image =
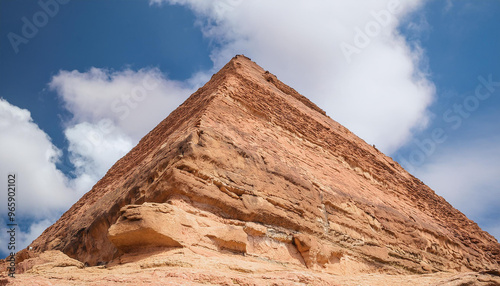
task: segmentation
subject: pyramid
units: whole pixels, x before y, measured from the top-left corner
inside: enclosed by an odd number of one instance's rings
[[[139,142],[129,153],[118,161],[97,184],[30,245],[31,249],[20,253],[20,262],[41,253],[57,250],[89,266],[125,263],[139,254],[143,257],[163,252],[188,251],[207,257],[213,255],[235,259],[256,259],[265,263],[329,273],[415,273],[475,271],[498,269],[500,261],[500,245],[495,239],[394,161],[327,116],[323,110],[246,57],[239,55],[234,58]]]

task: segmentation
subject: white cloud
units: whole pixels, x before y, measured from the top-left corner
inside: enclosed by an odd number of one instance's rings
[[[68,150],[71,163],[75,166],[75,179],[71,181],[71,187],[82,194],[89,190],[106,172],[114,163],[128,152],[145,135],[151,130],[188,97],[207,77],[204,73],[198,73],[184,82],[169,80],[157,69],[143,69],[136,71],[128,69],[121,71],[113,71],[97,68],[92,68],[86,72],[74,71],[61,71],[53,77],[49,85],[51,89],[56,91],[66,107],[75,117],[68,123],[64,132],[69,144]]]
[[[368,142],[389,153],[393,152],[411,137],[411,131],[425,126],[427,119],[426,110],[434,97],[434,85],[426,79],[425,71],[419,70],[422,54],[415,43],[410,44],[417,49],[410,49],[408,43],[398,34],[397,27],[401,19],[419,7],[423,1],[406,1],[388,0],[366,1],[362,4],[357,1],[252,1],[230,0],[208,1],[180,0],[150,0],[151,4],[167,3],[187,6],[194,11],[198,18],[198,22],[205,36],[218,44],[211,55],[216,68],[220,67],[236,54],[244,53],[315,102],[333,118],[343,124]],[[341,47],[349,44],[356,51],[346,57]]]
[[[166,79],[158,69],[143,69],[136,71],[127,69],[122,71],[110,71],[105,69],[91,68],[88,72],[70,71],[61,71],[53,77],[49,85],[51,89],[55,90],[63,101],[65,106],[75,117],[69,125],[86,122],[96,124],[103,119],[108,119],[121,131],[136,142],[152,129],[174,109],[185,100],[190,93],[194,91],[194,87],[190,84]]]
[[[415,175],[441,195],[455,207],[463,212],[470,218],[477,221],[488,219],[482,225],[485,229],[500,239],[500,222],[498,219],[491,221],[492,214],[499,215],[498,207],[500,203],[500,155],[500,138],[496,137],[487,141],[477,140],[462,141],[460,146],[456,147],[447,147],[444,152],[435,154],[430,162],[415,170]]]
[[[74,201],[74,195],[67,186],[67,180],[63,173],[57,169],[55,164],[60,156],[60,151],[52,143],[50,139],[32,120],[30,112],[12,105],[5,100],[0,99],[0,132],[2,140],[0,140],[0,175],[0,185],[7,186],[7,173],[12,172],[17,173],[17,187],[16,198],[18,205],[17,213],[20,217],[31,216],[53,218],[66,208],[68,204]],[[2,203],[1,208],[5,212],[6,204]],[[7,197],[1,196],[2,201]]]
[[[0,98],[0,186],[7,186],[7,174],[16,173],[16,192],[15,196],[16,208],[16,222],[20,223],[20,219],[34,222],[28,232],[20,232],[18,227],[16,234],[16,244],[18,248],[23,248],[44,231],[43,230],[57,219],[61,213],[67,209],[77,198],[77,194],[67,186],[68,181],[62,172],[57,169],[55,164],[59,159],[61,152],[52,143],[49,137],[33,121],[29,111],[19,108]],[[7,236],[6,227],[4,223],[0,228],[0,252],[7,250]],[[7,219],[7,195],[3,194],[0,198],[2,218]]]
[[[48,219],[44,219],[42,220],[31,224],[27,232],[21,232],[16,235],[16,239],[19,239],[19,245],[23,246],[27,246],[28,245],[33,241],[46,229],[55,222],[53,221]]]
[[[91,189],[94,184],[103,176],[110,167],[133,147],[133,140],[115,127],[111,121],[103,120],[96,124],[91,124],[87,122],[80,123],[65,130],[65,135],[69,143],[68,149],[70,162],[74,165],[76,178],[71,181],[72,188],[78,191],[82,195]]]

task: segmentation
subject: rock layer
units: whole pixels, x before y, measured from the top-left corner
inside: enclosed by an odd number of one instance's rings
[[[59,250],[72,258],[89,265],[114,264],[138,253],[146,254],[160,251],[189,250],[200,254],[210,250],[228,256],[243,255],[292,266],[341,274],[350,272],[423,273],[442,271],[477,271],[497,268],[500,261],[500,246],[496,240],[395,162],[330,118],[319,108],[307,99],[244,56],[236,56],[196,92],[139,142],[137,146],[115,164],[102,179],[53,225],[31,244],[33,251],[20,253],[20,257],[28,258],[49,250]]]
[[[299,265],[267,262],[258,257],[235,255],[231,256],[214,253],[195,254],[187,248],[180,248],[167,251],[150,252],[127,257],[122,255],[121,264],[111,263],[105,266],[82,267],[81,263],[70,258],[59,251],[50,251],[42,253],[40,257],[28,259],[20,264],[37,265],[22,274],[17,274],[16,278],[0,277],[0,285],[18,286],[34,285],[38,286],[101,285],[198,285],[238,285],[259,286],[263,285],[324,286],[346,285],[393,286],[409,285],[416,286],[441,285],[446,286],[462,286],[466,285],[483,286],[489,286],[500,285],[500,273],[489,272],[471,273],[455,273],[439,272],[430,274],[392,275],[383,273],[334,275],[305,268]]]

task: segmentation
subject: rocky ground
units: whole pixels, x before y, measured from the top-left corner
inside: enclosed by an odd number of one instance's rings
[[[393,286],[410,285],[414,286],[425,285],[500,285],[500,273],[475,273],[471,272],[459,273],[441,273],[413,275],[404,275],[377,273],[352,275],[348,273],[334,275],[318,270],[309,270],[298,266],[275,263],[257,258],[226,253],[204,251],[199,253],[195,253],[185,249],[162,252],[130,255],[122,258],[122,261],[105,266],[84,267],[83,263],[70,258],[58,251],[47,251],[39,257],[26,260],[22,265],[37,264],[33,268],[22,274],[17,274],[15,278],[0,277],[0,285],[41,285],[138,285],[330,285],[346,285]]]

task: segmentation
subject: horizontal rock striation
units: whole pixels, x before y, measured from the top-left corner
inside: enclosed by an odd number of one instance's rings
[[[497,268],[500,261],[500,246],[496,240],[395,162],[330,118],[319,108],[307,99],[244,56],[236,56],[212,78],[139,142],[137,146],[115,164],[102,179],[55,223],[31,244],[35,253],[58,249],[70,257],[90,265],[110,264],[133,255],[161,250],[188,249],[199,252],[210,251],[232,256],[239,255],[261,258],[265,261],[335,273],[374,272],[397,273],[424,273],[442,271],[477,271]],[[23,253],[24,257],[36,255]]]

